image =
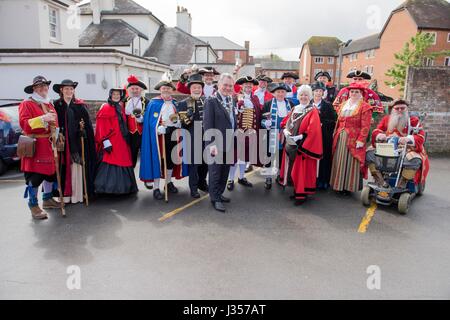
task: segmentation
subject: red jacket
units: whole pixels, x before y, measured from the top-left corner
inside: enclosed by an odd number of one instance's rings
[[[110,153],[104,152],[102,161],[109,164],[124,167],[131,167],[132,163],[130,147],[129,145],[122,135],[119,124],[115,108],[107,103],[100,108],[97,114],[95,138],[98,152],[103,151],[103,141],[108,140],[109,139],[112,145],[112,152]],[[122,116],[124,121],[126,122],[126,118],[124,108],[122,108]]]
[[[361,171],[365,179],[367,179],[367,167],[365,166],[366,150],[366,146],[359,149],[356,148],[356,143],[361,142],[365,143],[369,134],[372,116],[372,107],[367,103],[362,101],[358,107],[355,110],[352,115],[345,117],[340,114],[345,103],[341,104],[337,110],[338,116],[333,141],[333,154],[335,152],[339,138],[341,132],[345,130],[348,135],[348,142],[347,147],[354,158],[358,159],[360,163]]]
[[[22,158],[21,163],[21,171],[26,172],[38,173],[46,175],[51,175],[55,174],[55,161],[51,143],[48,137],[36,137],[35,153],[32,158]],[[22,102],[19,107],[19,122],[24,134],[26,135],[50,135],[50,127],[46,128],[43,126],[30,123],[30,120],[37,118],[45,114],[43,109],[40,104],[30,99]],[[50,112],[56,112],[52,104],[48,103],[46,106]]]

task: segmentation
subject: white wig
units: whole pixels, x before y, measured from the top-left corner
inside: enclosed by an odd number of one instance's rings
[[[300,98],[301,94],[306,93],[309,97],[311,101],[313,98],[313,93],[312,88],[308,85],[301,85],[297,90],[297,99],[300,100]]]

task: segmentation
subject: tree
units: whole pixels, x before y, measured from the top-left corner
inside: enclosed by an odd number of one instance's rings
[[[426,66],[426,61],[429,59],[434,59],[440,56],[448,55],[450,52],[449,50],[438,52],[429,52],[428,50],[433,44],[435,40],[433,34],[420,32],[411,38],[410,42],[406,42],[402,51],[394,55],[397,63],[384,74],[391,78],[391,81],[385,81],[386,85],[393,87],[399,86],[399,90],[403,94],[405,88],[406,76],[408,67],[422,67]]]

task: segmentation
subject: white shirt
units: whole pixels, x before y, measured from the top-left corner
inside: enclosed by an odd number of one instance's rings
[[[279,117],[283,117],[283,118],[287,116],[288,112],[286,104],[286,101],[282,100],[284,101],[277,101],[277,109],[278,107],[277,113]]]
[[[141,97],[133,97],[128,101],[126,106],[125,109],[125,113],[126,115],[130,115],[133,114],[133,110],[138,107],[142,108],[141,99]]]
[[[175,125],[176,124],[171,121],[170,120],[170,116],[174,114],[175,114],[174,106],[172,102],[173,101],[165,101],[161,109],[161,121],[168,127],[174,127]]]
[[[260,88],[258,88],[255,92],[254,94],[258,97],[260,104],[263,105],[264,103],[264,99],[266,90],[264,90]]]
[[[209,84],[205,84],[203,91],[206,98],[207,98],[213,95],[214,91],[215,91],[214,84],[208,85]]]
[[[251,95],[247,94],[244,94],[244,107],[246,108],[250,108],[251,110],[254,106],[252,101],[251,100]]]

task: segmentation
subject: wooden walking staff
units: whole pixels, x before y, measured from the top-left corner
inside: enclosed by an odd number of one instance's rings
[[[89,206],[89,200],[87,187],[86,172],[85,149],[85,145],[84,140],[86,136],[84,119],[81,119],[80,124],[81,138],[80,136],[81,141],[82,165],[83,183],[84,191],[84,198],[86,202],[86,206]]]
[[[64,197],[62,192],[61,183],[61,178],[59,164],[59,154],[57,145],[58,141],[59,133],[57,129],[54,125],[51,125],[50,130],[51,128],[51,142],[54,155],[55,166],[56,172],[58,189],[60,205],[61,207],[61,213],[63,217],[66,217],[65,208]]]
[[[165,186],[165,202],[168,203],[168,188],[167,169],[167,159],[165,143],[165,134],[163,134],[162,137],[162,158],[164,162],[164,168]]]

